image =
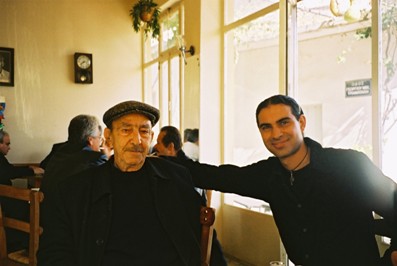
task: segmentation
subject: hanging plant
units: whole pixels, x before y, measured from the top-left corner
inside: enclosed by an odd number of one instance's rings
[[[130,15],[133,21],[133,27],[136,33],[143,29],[146,38],[151,31],[153,38],[158,38],[160,31],[160,27],[159,20],[160,10],[157,3],[153,2],[153,0],[138,0],[138,2],[134,5],[130,11]]]

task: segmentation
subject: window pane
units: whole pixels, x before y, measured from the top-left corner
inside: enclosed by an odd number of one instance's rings
[[[144,69],[144,102],[148,103],[157,108],[159,108],[159,76],[158,65],[157,63],[149,66]],[[157,135],[158,129],[159,131],[159,124],[157,124],[153,130]]]
[[[278,35],[278,12],[275,12],[255,20],[241,26],[229,32],[225,36],[225,97],[224,101],[225,105],[225,113],[224,117],[225,125],[225,163],[229,163],[239,165],[246,165],[268,157],[269,153],[263,145],[256,123],[255,116],[255,111],[257,106],[261,101],[270,96],[278,93],[278,62],[279,58]],[[225,194],[225,203],[247,208],[264,211],[265,209],[263,201],[245,198],[232,194]]]
[[[168,16],[162,21],[161,26],[162,51],[168,50],[170,48],[175,46],[177,41],[176,37],[180,35],[180,27],[179,16],[179,12],[174,12]]]
[[[272,4],[280,2],[276,0],[231,0],[229,1],[225,1],[226,3],[225,8],[225,12],[226,24],[233,22],[254,13]]]
[[[159,108],[159,77],[158,64],[152,64],[152,65],[144,69],[144,101],[147,103]]]
[[[181,127],[180,126],[180,76],[179,72],[180,64],[180,60],[179,56],[177,56],[171,59],[171,114],[171,118],[170,125],[174,126],[177,128]]]
[[[144,59],[145,63],[149,62],[159,57],[159,43],[158,39],[153,38],[150,36],[149,36],[145,39],[144,46]]]
[[[162,117],[161,119],[162,125],[169,125],[169,110],[168,106],[169,104],[169,100],[168,87],[169,89],[168,82],[168,61],[167,61],[161,64],[161,93],[160,98],[161,96],[161,101],[160,112]]]
[[[383,53],[383,63],[382,74],[383,78],[382,91],[381,121],[383,129],[383,149],[382,168],[385,174],[397,181],[397,166],[395,156],[397,145],[397,76],[396,72],[397,64],[397,59],[395,55],[397,52],[397,42],[396,38],[397,34],[397,3],[393,0],[384,0],[381,8],[383,29],[382,37]]]
[[[372,158],[373,147],[372,142],[372,124],[371,69],[371,40],[358,38],[361,30],[371,24],[369,13],[363,20],[365,12],[370,12],[370,6],[366,5],[366,9],[360,9],[358,20],[364,21],[359,23],[352,23],[341,20],[335,17],[329,10],[329,1],[307,1],[298,2],[298,29],[301,29],[299,37],[298,80],[298,99],[308,119],[305,135],[313,138],[325,146],[330,146],[342,148],[350,148],[362,151]],[[307,4],[313,3],[312,9],[300,5]],[[318,15],[324,19],[314,18]]]

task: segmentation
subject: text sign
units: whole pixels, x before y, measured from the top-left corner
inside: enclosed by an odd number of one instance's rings
[[[345,96],[347,97],[364,96],[371,95],[371,79],[365,79],[361,80],[345,81]]]

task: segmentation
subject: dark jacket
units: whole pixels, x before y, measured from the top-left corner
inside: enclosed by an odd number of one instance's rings
[[[269,203],[282,240],[290,260],[296,264],[309,265],[367,265],[376,266],[380,265],[380,257],[374,235],[373,211],[379,214],[389,221],[393,217],[393,193],[396,188],[396,184],[382,173],[363,153],[351,150],[324,148],[318,143],[306,137],[305,142],[310,149],[310,164],[302,169],[293,173],[295,178],[292,186],[290,182],[290,171],[283,168],[278,158],[274,157],[243,167],[239,167],[231,165],[213,166],[197,163],[190,160],[183,160],[181,154],[179,157],[185,166],[189,168],[196,186],[203,188],[238,194],[263,200]]]
[[[100,265],[106,247],[112,214],[112,192],[110,188],[111,173],[114,169],[113,158],[106,163],[100,166],[89,169],[65,180],[59,184],[57,198],[47,198],[44,201],[53,201],[57,203],[42,207],[41,220],[44,231],[40,240],[38,259],[39,265],[49,265],[53,266],[62,265],[72,265],[91,266]],[[193,187],[189,173],[186,169],[171,162],[158,158],[147,158],[145,164],[147,175],[150,179],[151,193],[156,207],[156,211],[161,223],[171,239],[184,265],[189,266],[200,265],[200,249],[199,245],[200,233],[199,211],[200,207],[200,199]]]
[[[34,173],[33,169],[27,166],[15,166],[9,163],[9,162],[6,157],[2,154],[0,154],[0,184],[8,185],[12,185],[12,184],[11,180],[18,177],[28,176],[32,176],[35,174]]]
[[[66,141],[65,142],[57,143],[53,144],[52,148],[49,154],[41,161],[39,166],[44,169],[46,170],[47,164],[48,164],[50,160],[60,148],[61,147],[65,144],[69,142]]]
[[[79,145],[75,145],[71,143],[67,143],[60,146],[57,150],[52,156],[46,166],[46,168],[41,184],[41,189],[44,193],[52,189],[52,187],[64,179],[68,177],[83,171],[91,167],[101,165],[107,161],[107,157],[102,152],[94,151],[88,147],[83,148]]]

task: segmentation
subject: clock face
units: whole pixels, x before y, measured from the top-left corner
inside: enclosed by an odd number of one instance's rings
[[[91,61],[89,57],[85,55],[80,55],[77,59],[77,65],[82,69],[86,69],[90,67],[91,63]]]

